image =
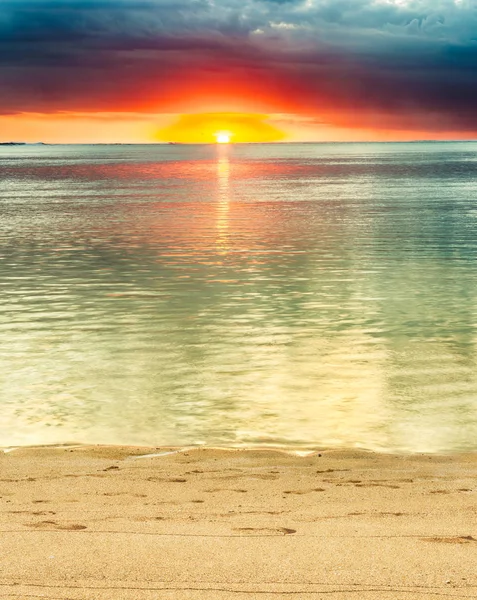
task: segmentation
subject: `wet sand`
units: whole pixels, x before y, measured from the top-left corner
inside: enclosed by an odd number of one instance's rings
[[[198,449],[162,455],[168,449],[98,447],[24,448],[0,454],[1,539],[0,548],[0,599],[98,600],[206,600],[300,598],[351,600],[477,598],[477,455],[438,456],[434,455],[391,456],[362,452],[324,451],[304,458],[273,451],[233,451]],[[143,457],[152,452],[160,456]]]

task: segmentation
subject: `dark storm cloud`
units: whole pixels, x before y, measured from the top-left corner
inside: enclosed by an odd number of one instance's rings
[[[381,127],[477,130],[477,67],[477,3],[473,0],[116,0],[4,0],[0,5],[0,108],[1,112],[75,110],[137,110],[170,107],[175,100],[174,88],[189,81],[223,82],[225,87],[237,79],[249,83],[253,90],[274,96],[282,107],[305,113],[321,114],[340,124]]]

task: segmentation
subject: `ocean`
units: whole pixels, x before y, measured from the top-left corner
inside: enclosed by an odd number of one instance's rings
[[[0,147],[0,446],[70,443],[135,444],[153,446],[195,446],[317,448],[362,448],[384,452],[459,452],[477,450],[477,143],[403,143],[204,145],[71,145]]]

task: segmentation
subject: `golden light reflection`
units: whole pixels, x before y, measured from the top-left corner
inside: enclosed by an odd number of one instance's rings
[[[230,192],[229,187],[230,171],[229,148],[225,145],[220,145],[217,149],[217,171],[218,197],[217,220],[216,222],[217,236],[216,244],[218,252],[223,255],[227,254],[229,249],[228,236],[229,224]]]

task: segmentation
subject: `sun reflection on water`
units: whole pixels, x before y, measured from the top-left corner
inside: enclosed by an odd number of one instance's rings
[[[229,248],[228,234],[229,226],[230,194],[230,169],[229,148],[225,145],[218,145],[217,150],[217,181],[218,193],[217,216],[216,226],[217,232],[217,238],[216,242],[217,250],[222,256],[228,254]]]

